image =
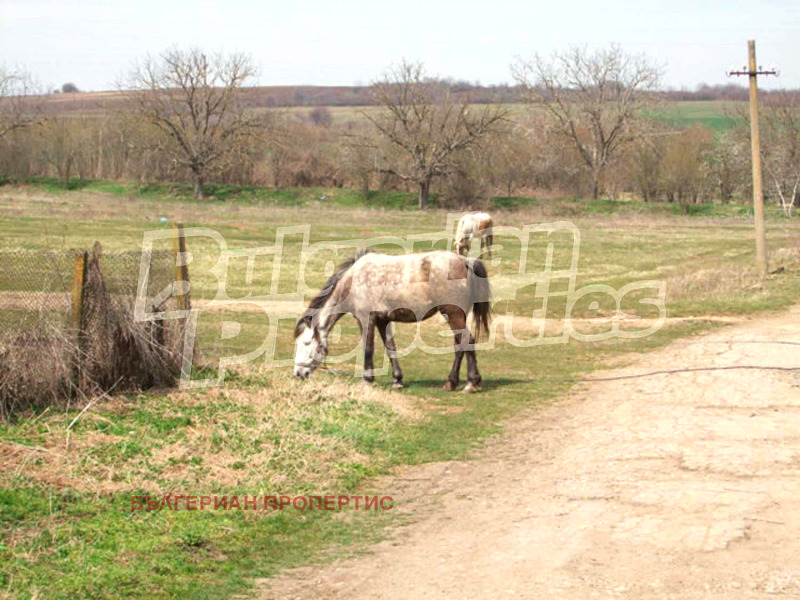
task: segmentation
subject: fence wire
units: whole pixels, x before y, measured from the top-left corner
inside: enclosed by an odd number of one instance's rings
[[[15,249],[0,251],[0,343],[42,327],[66,330],[71,326],[72,292],[76,255],[82,255],[84,250],[34,250]],[[120,252],[103,252],[100,259],[106,290],[116,303],[132,305],[137,293],[142,255],[140,251],[124,251]],[[174,254],[169,251],[152,251],[147,286],[147,296],[150,301],[174,282]]]

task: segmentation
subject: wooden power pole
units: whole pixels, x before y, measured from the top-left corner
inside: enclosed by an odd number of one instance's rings
[[[764,202],[762,180],[759,129],[757,75],[778,75],[777,70],[773,69],[764,70],[756,64],[755,40],[748,40],[748,64],[746,69],[729,71],[728,76],[748,75],[749,79],[749,99],[751,135],[753,198],[757,261],[760,272],[764,277],[768,272],[768,259],[766,245],[766,237],[764,215]]]

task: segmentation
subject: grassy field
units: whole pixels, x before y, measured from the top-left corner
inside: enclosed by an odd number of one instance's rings
[[[245,93],[246,102],[260,112],[276,110],[301,117],[307,116],[316,107],[324,106],[329,110],[334,122],[339,126],[364,119],[364,113],[373,114],[379,110],[376,106],[368,105],[372,98],[368,88],[320,88],[299,86],[295,88],[288,87],[246,88]],[[691,100],[687,101],[669,101],[654,116],[680,126],[703,124],[715,129],[725,128],[730,125],[729,115],[736,106],[745,103],[716,100]],[[125,94],[118,92],[83,92],[85,93],[48,95],[45,107],[46,112],[51,114],[91,115],[116,111],[125,99]],[[509,104],[512,114],[521,114],[528,109],[522,104]],[[468,94],[473,100],[486,98],[486,89]]]
[[[771,213],[768,231],[774,274],[762,282],[754,270],[751,217],[738,207],[703,206],[694,216],[680,217],[671,206],[604,201],[518,199],[492,203],[496,224],[513,226],[569,219],[582,232],[577,284],[603,283],[616,287],[642,279],[666,280],[669,323],[645,339],[561,344],[521,349],[504,342],[506,329],[500,328],[498,345],[477,355],[485,383],[480,394],[447,393],[440,389],[452,357],[415,352],[401,360],[408,388],[395,392],[386,376],[367,389],[347,375],[353,364],[337,365],[336,372],[319,372],[308,382],[295,382],[286,368],[272,369],[259,360],[230,373],[223,386],[200,390],[154,391],[99,399],[70,427],[88,401],[84,399],[0,426],[0,594],[13,598],[195,597],[217,598],[245,592],[252,578],[270,576],[282,568],[360,552],[412,508],[402,504],[395,512],[284,511],[277,513],[214,511],[131,512],[131,496],[144,494],[315,495],[358,493],[393,494],[370,479],[400,465],[463,458],[512,417],[555,399],[592,370],[626,362],[638,353],[721,325],[710,317],[745,315],[795,304],[800,293],[800,223]],[[310,242],[442,232],[448,215],[443,211],[412,212],[413,194],[375,195],[366,205],[357,193],[345,190],[275,190],[220,188],[209,202],[191,202],[183,188],[86,181],[67,191],[47,180],[26,186],[0,186],[0,231],[6,248],[54,249],[87,247],[97,238],[108,251],[138,249],[143,231],[161,228],[160,217],[220,231],[231,250],[273,245],[279,226],[310,225]],[[265,314],[231,309],[202,313],[199,323],[204,360],[212,365],[219,356],[253,350],[270,331]],[[216,258],[214,244],[191,240],[193,297],[198,304],[214,297],[216,282],[208,270]],[[248,282],[243,261],[231,263],[227,292],[235,298],[264,294],[273,265],[265,258]],[[526,319],[538,305],[531,291],[522,290],[516,299],[495,305],[498,317],[513,311],[514,335],[525,335]],[[515,272],[520,246],[513,238],[497,236],[497,258],[490,268],[493,278]],[[287,237],[280,285],[289,291],[300,264],[301,237]],[[322,285],[326,263],[344,258],[334,253],[316,256],[309,266],[309,286]],[[446,325],[432,318],[420,331],[431,344],[450,345]],[[277,352],[284,358],[292,355],[291,318],[278,327]],[[337,334],[339,347],[352,347],[358,339],[354,321],[346,318]],[[579,306],[574,317],[609,314],[611,306]],[[242,332],[227,340],[220,336],[222,321],[238,321]],[[563,302],[553,301],[547,314],[556,321],[563,316]],[[409,340],[413,328],[399,326],[398,346]],[[536,241],[532,251],[540,255],[547,245]]]
[[[667,104],[652,115],[655,117],[677,127],[686,127],[697,125],[708,127],[716,131],[724,130],[735,125],[736,121],[736,111],[742,107],[746,108],[746,103],[739,102],[718,101],[690,101],[672,102]]]
[[[651,114],[653,118],[664,121],[668,124],[675,127],[689,127],[695,125],[705,126],[717,131],[723,130],[736,124],[734,116],[738,108],[743,106],[746,110],[746,103],[734,101],[706,100],[702,101],[679,101],[667,102]],[[341,106],[328,107],[335,124],[339,126],[364,120],[364,114],[377,114],[380,108],[372,106],[359,107]],[[526,114],[530,109],[526,104],[513,104],[508,106],[512,117],[519,117]],[[307,115],[313,109],[308,107],[293,107],[280,109],[288,114],[300,116]]]

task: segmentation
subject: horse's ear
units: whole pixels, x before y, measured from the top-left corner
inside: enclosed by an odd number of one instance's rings
[[[300,336],[303,332],[304,328],[312,328],[312,319],[311,315],[303,315],[296,323],[294,331],[294,337],[296,338]]]

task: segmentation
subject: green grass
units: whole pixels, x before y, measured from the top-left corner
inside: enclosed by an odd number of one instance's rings
[[[286,188],[278,189],[259,186],[210,183],[206,185],[204,203],[235,203],[241,205],[274,206],[303,206],[313,203],[347,207],[373,207],[399,210],[417,208],[417,194],[392,190],[382,191],[371,190],[366,200],[362,191],[342,188]],[[71,191],[82,191],[88,193],[130,198],[169,201],[194,201],[192,183],[144,183],[73,178],[67,181],[52,177],[33,177],[24,182],[28,187],[51,194],[59,194]],[[8,181],[0,180],[0,186],[12,184]]]
[[[218,389],[132,394],[98,402],[66,433],[85,402],[0,425],[0,447],[9,460],[0,470],[0,586],[11,598],[226,597],[245,591],[255,577],[270,577],[281,569],[360,552],[398,518],[394,513],[284,511],[274,514],[243,512],[131,512],[130,496],[165,493],[275,495],[369,493],[392,495],[392,489],[373,489],[369,478],[401,465],[464,458],[511,418],[552,401],[592,370],[632,360],[640,353],[720,325],[702,320],[675,323],[644,339],[562,344],[521,349],[503,343],[478,355],[485,391],[470,396],[440,390],[452,356],[413,353],[401,360],[409,388],[390,393],[388,376],[381,376],[375,389],[365,390],[346,375],[318,372],[309,382],[294,382],[285,369],[243,369]],[[642,278],[667,280],[668,316],[738,315],[785,308],[799,297],[798,251],[800,224],[775,217],[768,226],[773,265],[785,270],[761,283],[753,267],[752,228],[747,214],[737,214],[738,207],[713,207],[682,218],[669,206],[616,201],[514,199],[493,201],[496,224],[505,226],[569,218],[580,228],[582,241],[577,286],[600,282],[617,287]],[[51,182],[38,181],[26,188],[7,187],[0,199],[0,228],[6,248],[50,249],[88,247],[97,238],[109,252],[138,248],[144,230],[161,228],[160,217],[219,230],[231,248],[244,249],[273,244],[279,226],[310,224],[310,242],[441,231],[446,221],[446,212],[391,210],[392,201],[405,208],[405,195],[377,195],[367,209],[356,192],[344,190],[276,190],[216,189],[219,196],[200,203],[158,185],[139,194],[128,184],[93,182],[68,191]],[[257,313],[222,311],[200,315],[199,330],[205,358],[212,366],[220,356],[253,350],[269,331],[266,317]],[[270,257],[261,257],[248,283],[243,260],[232,260],[227,290],[232,297],[264,294],[274,266]],[[193,299],[212,298],[216,281],[209,269],[216,259],[213,243],[191,240]],[[496,263],[489,270],[497,277],[517,271],[519,241],[499,234]],[[287,237],[280,284],[290,290],[300,264],[301,236]],[[523,317],[539,305],[529,289],[495,309]],[[347,253],[321,253],[310,262],[309,286],[321,286],[326,262],[341,260]],[[344,318],[333,353],[357,344],[358,332],[352,320]],[[280,357],[292,356],[291,319],[279,327],[277,349]],[[223,319],[241,323],[241,334],[223,341],[219,334]],[[421,331],[429,343],[448,344],[435,321]],[[532,262],[544,254],[549,240],[536,238],[531,247]],[[414,328],[397,326],[398,346],[409,343]],[[556,236],[555,261],[566,261],[565,238]],[[563,316],[564,302],[552,301],[548,315]],[[575,317],[598,314],[587,304],[576,307]],[[2,278],[2,291],[15,290],[15,279]],[[646,316],[631,298],[625,308]],[[345,374],[353,364],[334,367]],[[611,309],[601,301],[600,314]]]
[[[735,101],[707,100],[670,101],[649,116],[662,120],[679,127],[685,127],[697,124],[709,127],[715,130],[722,130],[732,126],[733,120],[728,116],[737,107],[746,103]],[[363,112],[372,113],[380,109],[376,107],[329,107],[335,122],[340,125],[355,122],[361,122],[365,120]],[[508,104],[504,106],[510,111],[512,118],[518,118],[530,112],[531,107],[524,104]],[[305,107],[289,108],[288,112],[307,113],[309,109]]]
[[[328,513],[287,511],[265,518],[251,518],[243,513],[209,512],[130,512],[130,500],[122,495],[106,499],[82,496],[48,498],[48,489],[25,487],[0,496],[2,506],[30,506],[25,515],[12,515],[9,524],[17,534],[26,536],[29,550],[37,557],[36,561],[8,557],[8,548],[0,548],[4,564],[3,588],[24,589],[30,594],[36,591],[48,598],[174,597],[217,598],[245,588],[248,577],[273,575],[277,566],[301,565],[309,556],[309,549],[322,545],[341,546],[375,539],[375,522],[383,516],[372,513],[351,521],[330,519]],[[18,577],[13,582],[7,574],[11,568]],[[31,571],[39,571],[39,577],[30,577]]]
[[[736,108],[745,103],[739,102],[715,101],[682,101],[668,103],[665,107],[653,112],[651,116],[657,120],[661,120],[672,126],[679,127],[688,127],[694,125],[700,125],[710,128],[715,131],[721,131],[736,126],[736,120],[733,115]]]
[[[36,177],[24,182],[25,187],[54,196],[60,196],[72,191],[79,191],[94,195],[105,195],[127,201],[149,200],[152,206],[161,206],[169,212],[187,202],[197,206],[220,207],[229,206],[266,208],[270,207],[323,209],[328,208],[366,208],[397,211],[418,209],[417,193],[391,190],[371,190],[366,200],[362,191],[340,188],[273,188],[257,186],[225,184],[207,184],[206,197],[202,202],[194,200],[192,186],[188,183],[138,183],[87,179],[72,179],[66,183],[56,178],[48,177]],[[752,216],[752,206],[733,204],[723,205],[714,203],[687,206],[681,214],[681,206],[673,203],[652,203],[604,198],[597,199],[581,198],[547,198],[515,196],[492,196],[486,202],[488,210],[513,211],[529,208],[540,209],[549,216],[579,217],[597,214],[608,215],[641,215],[655,217],[669,215],[723,217]],[[785,220],[783,212],[777,205],[767,205],[765,209],[766,218],[773,220]],[[27,221],[32,227],[39,227],[41,222],[35,218]],[[0,180],[0,186],[14,187],[12,182]],[[22,248],[38,247],[30,244],[18,244]],[[58,236],[59,230],[55,229],[47,235]],[[66,228],[66,223],[60,223],[62,233]],[[19,224],[26,222],[25,218],[18,218]],[[149,215],[149,219],[156,220],[156,215]],[[435,194],[430,200],[435,204]],[[105,222],[104,227],[113,225]]]

